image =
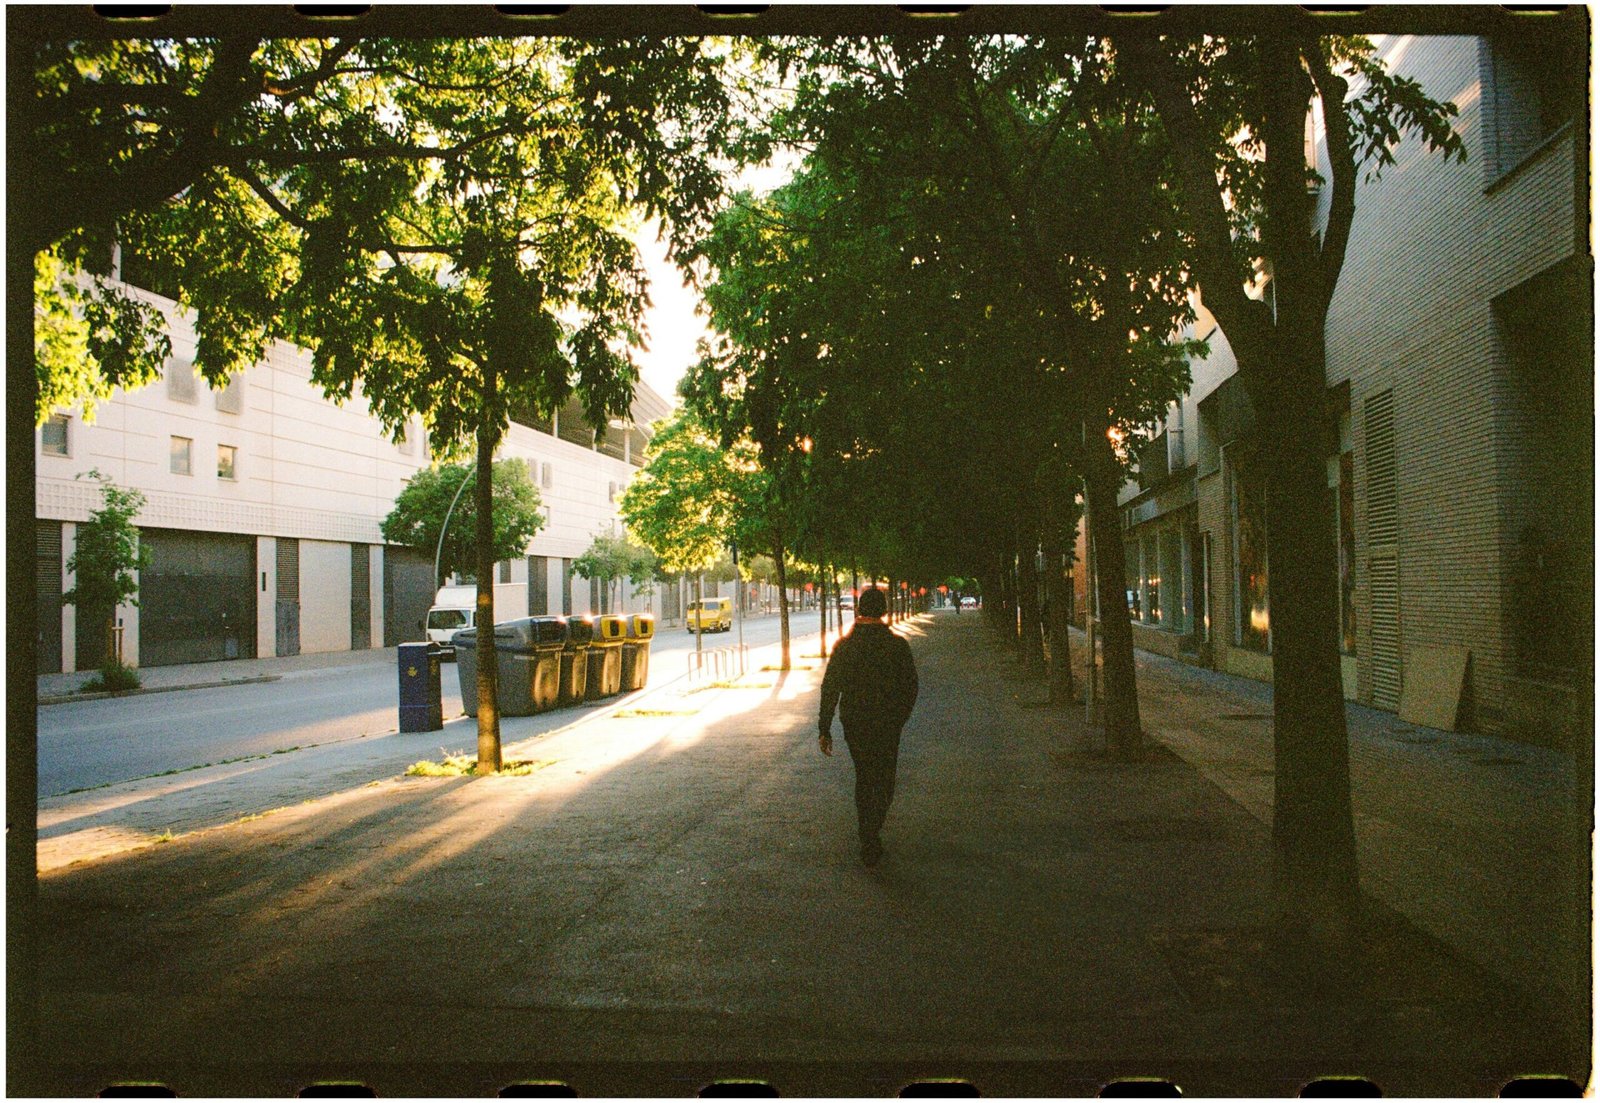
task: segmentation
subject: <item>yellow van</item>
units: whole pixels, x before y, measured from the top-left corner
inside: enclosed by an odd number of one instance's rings
[[[732,626],[731,598],[707,598],[689,603],[686,619],[687,632],[694,633],[698,627],[701,632],[729,631]]]

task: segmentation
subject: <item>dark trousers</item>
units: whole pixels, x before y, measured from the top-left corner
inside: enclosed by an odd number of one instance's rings
[[[900,734],[898,730],[858,730],[845,732],[846,741],[855,767],[855,795],[860,839],[863,843],[876,839],[884,823],[894,792]]]

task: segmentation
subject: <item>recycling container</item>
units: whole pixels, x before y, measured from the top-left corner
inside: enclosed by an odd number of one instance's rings
[[[501,716],[525,716],[541,710],[540,701],[549,697],[548,689],[536,689],[543,668],[543,677],[548,682],[559,674],[559,666],[552,672],[547,658],[543,663],[538,645],[540,627],[535,618],[521,618],[494,625],[497,678],[497,700]]]
[[[398,645],[399,698],[399,732],[435,731],[442,728],[442,700],[440,682],[440,650],[436,644],[424,641]]]
[[[635,614],[627,618],[626,632],[621,653],[621,685],[624,692],[644,689],[648,676],[650,649],[655,630],[654,618],[648,614]]]
[[[584,617],[565,618],[567,631],[560,660],[559,691],[558,699],[561,706],[582,703],[586,698],[589,649],[594,635],[594,622]]]
[[[617,694],[621,688],[621,652],[626,633],[626,617],[609,614],[597,618],[595,640],[590,645],[586,690],[586,699],[592,701]]]
[[[555,708],[559,702],[564,651],[569,632],[567,621],[560,616],[542,616],[532,618],[534,658],[531,685],[531,700],[533,711],[538,712]]]
[[[495,625],[493,630],[496,650],[497,701],[499,714],[503,716],[529,715],[535,711],[533,683],[535,675],[535,632],[528,623],[534,618],[523,619]],[[477,716],[479,702],[477,680],[477,626],[455,633],[451,641],[456,648],[457,668],[464,713],[470,716]]]

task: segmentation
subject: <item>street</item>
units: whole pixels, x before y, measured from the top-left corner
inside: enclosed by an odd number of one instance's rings
[[[390,735],[397,731],[397,679],[390,650],[377,650],[370,664],[292,671],[270,682],[71,702],[41,708],[39,715],[39,796],[48,797],[127,780],[342,741]],[[664,628],[652,644],[651,687],[685,675],[696,639],[681,627]],[[775,615],[747,618],[743,634],[747,645],[760,646],[779,638],[779,617]],[[445,719],[462,713],[456,664],[445,663],[440,677]],[[739,638],[738,631],[705,635],[702,642],[706,650],[732,646]],[[814,610],[792,617],[795,639],[818,628]],[[570,710],[558,710],[536,719],[553,728],[571,720]]]

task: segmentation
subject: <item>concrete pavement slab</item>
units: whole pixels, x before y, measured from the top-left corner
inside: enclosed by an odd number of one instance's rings
[[[1366,960],[1334,963],[1315,989],[1283,972],[1264,933],[1269,837],[1263,824],[1177,755],[1121,766],[1086,756],[1078,716],[1030,707],[1044,688],[1023,680],[976,616],[910,623],[924,691],[906,734],[883,866],[866,871],[856,858],[848,756],[822,757],[814,745],[817,670],[752,674],[745,687],[686,694],[672,710],[626,709],[507,749],[542,766],[524,777],[375,779],[255,818],[41,875],[43,1025],[38,1091],[85,1094],[121,1079],[157,1079],[184,1094],[288,1094],[317,1079],[357,1079],[383,1094],[491,1094],[514,1080],[562,1079],[583,1094],[692,1094],[719,1076],[755,1075],[785,1094],[896,1094],[909,1080],[958,1076],[989,1094],[1089,1094],[1119,1076],[1167,1076],[1190,1094],[1290,1094],[1318,1075],[1367,1075],[1391,1094],[1491,1094],[1509,1077],[1536,1070],[1574,1075],[1577,1042],[1478,968],[1383,909],[1375,909]]]

